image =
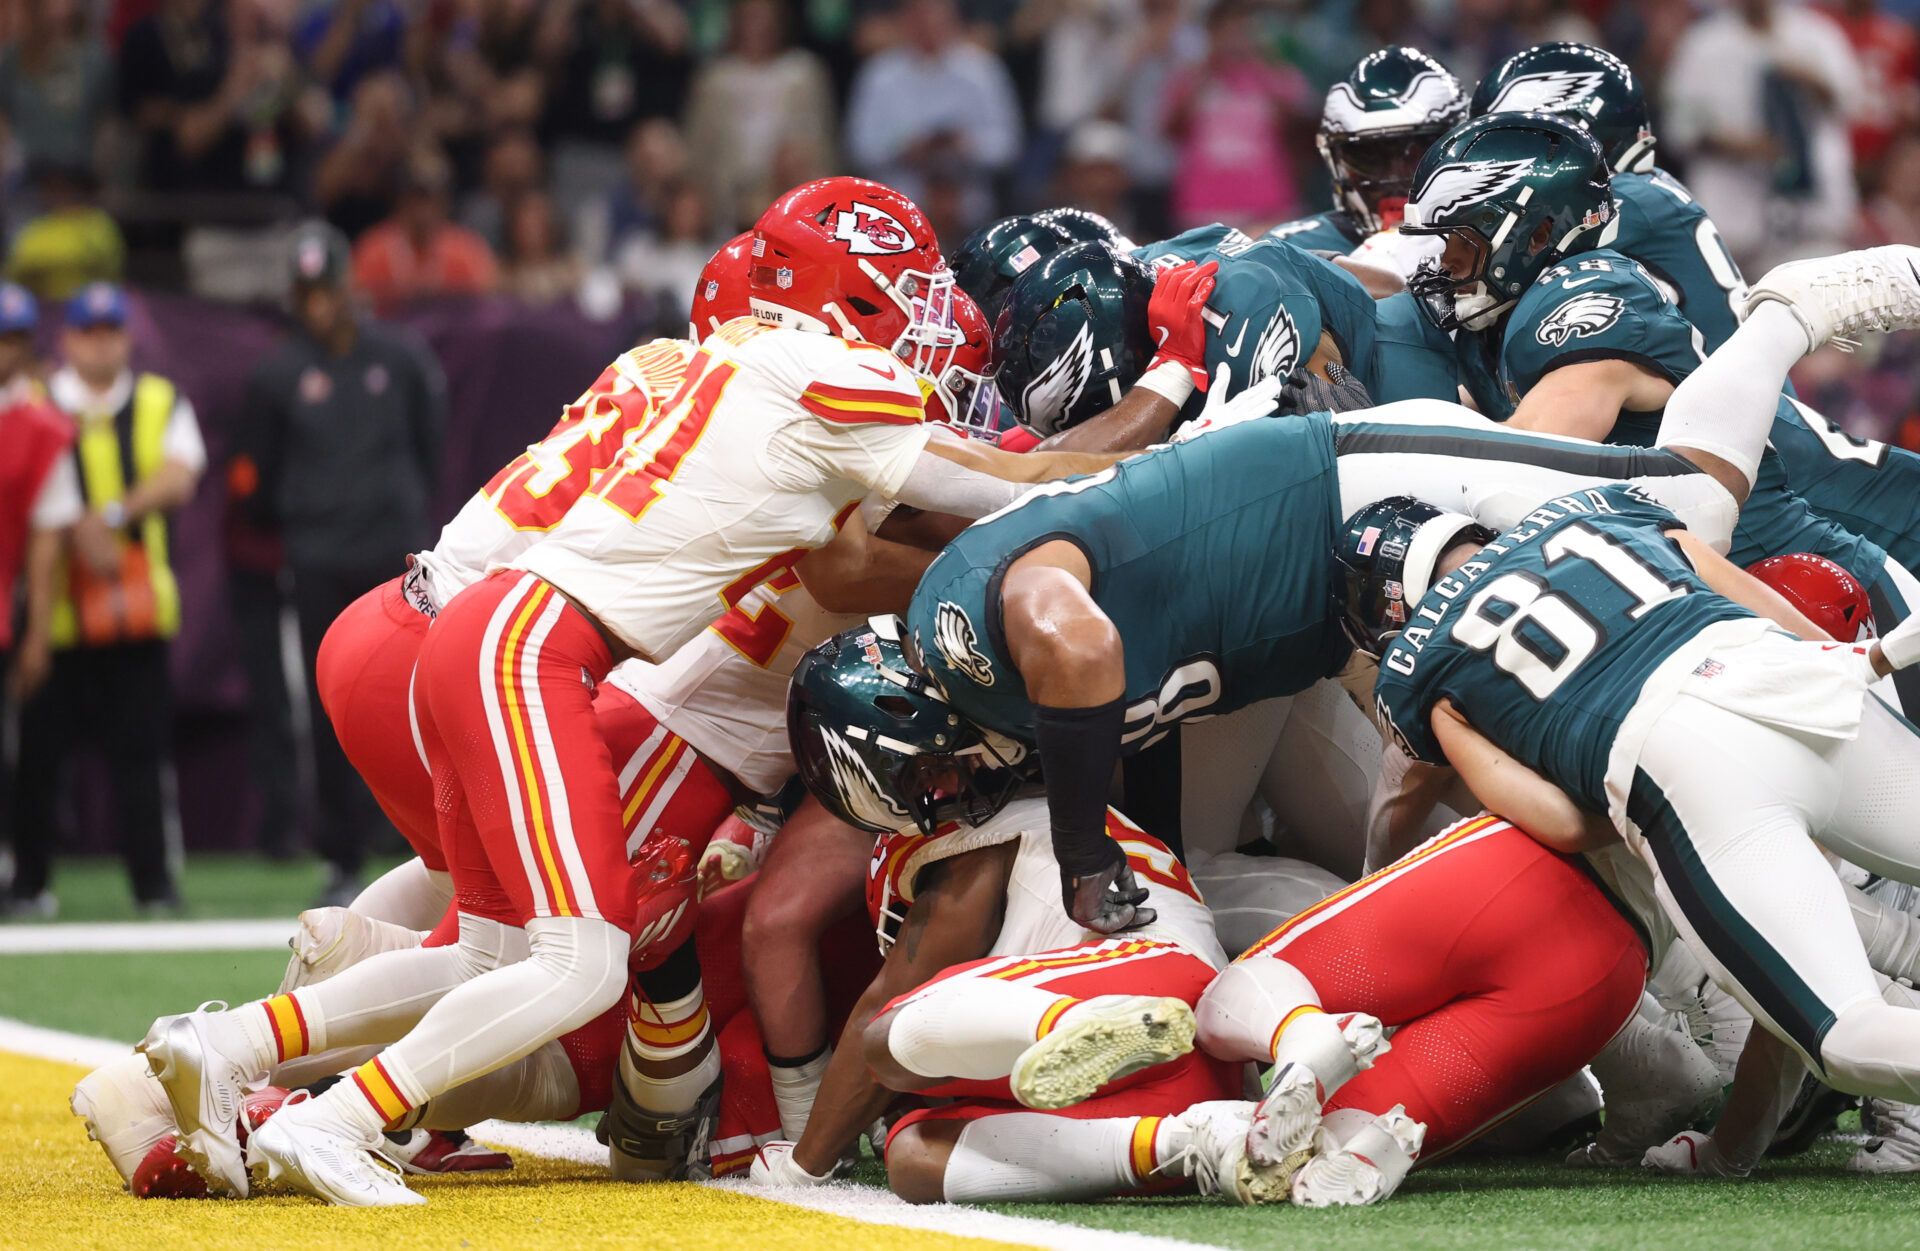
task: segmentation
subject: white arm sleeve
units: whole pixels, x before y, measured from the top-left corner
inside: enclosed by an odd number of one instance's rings
[[[1030,489],[1031,484],[1010,482],[972,470],[929,452],[923,452],[914,463],[902,484],[893,494],[898,502],[924,511],[945,513],[970,519],[978,519],[1008,506]]]
[[[163,436],[164,459],[178,463],[197,475],[203,472],[207,464],[207,453],[193,406],[185,395],[179,395]]]

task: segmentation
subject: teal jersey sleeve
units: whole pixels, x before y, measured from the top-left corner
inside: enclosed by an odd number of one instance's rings
[[[1309,290],[1319,305],[1321,324],[1331,335],[1346,367],[1363,376],[1372,369],[1376,335],[1376,302],[1356,275],[1331,261],[1290,242],[1262,241],[1247,250],[1239,259],[1244,262],[1262,264]],[[1304,342],[1302,360],[1312,357],[1318,335]]]
[[[1770,437],[1793,488],[1817,512],[1870,540],[1909,569],[1920,569],[1920,454],[1849,434],[1819,412],[1790,399],[1779,406]]]
[[[1365,239],[1349,215],[1339,210],[1330,210],[1312,216],[1280,224],[1269,230],[1264,237],[1269,240],[1283,241],[1316,253],[1349,254]]]
[[[1745,280],[1707,213],[1677,179],[1657,168],[1649,173],[1617,174],[1611,179],[1619,221],[1607,246],[1638,261],[1671,295],[1685,318],[1701,331],[1707,352],[1719,347],[1739,327],[1738,308],[1746,293]]]
[[[1130,255],[1144,263],[1157,268],[1164,268],[1188,262],[1197,262],[1224,256],[1239,255],[1253,246],[1255,240],[1238,229],[1221,223],[1213,223],[1187,230],[1168,239],[1136,247]]]
[[[1703,360],[1700,336],[1644,269],[1620,253],[1604,250],[1580,255],[1545,271],[1520,299],[1507,322],[1501,348],[1500,376],[1512,394],[1522,396],[1554,369],[1600,358],[1632,361],[1677,384]],[[1612,441],[1649,444],[1658,424],[1658,413],[1624,413]]]
[[[1414,758],[1437,764],[1445,760],[1428,724],[1433,707],[1444,697],[1483,735],[1594,810],[1606,810],[1605,777],[1614,740],[1651,674],[1710,624],[1754,615],[1709,589],[1663,532],[1680,526],[1675,517],[1629,487],[1617,484],[1550,500],[1436,585],[1409,614],[1406,627],[1383,654],[1375,694],[1384,722]]]
[[[1457,400],[1462,375],[1451,336],[1433,326],[1410,293],[1404,292],[1373,302],[1375,329],[1371,369],[1357,372],[1376,405],[1411,399]]]
[[[1210,381],[1224,364],[1228,370],[1228,397],[1256,382],[1271,376],[1285,377],[1312,356],[1322,330],[1321,305],[1316,295],[1289,266],[1269,264],[1270,257],[1255,254],[1281,246],[1262,244],[1243,257],[1212,256],[1220,262],[1215,288],[1202,313],[1207,325],[1204,366]],[[1180,422],[1196,418],[1208,395],[1196,391],[1182,407]]]

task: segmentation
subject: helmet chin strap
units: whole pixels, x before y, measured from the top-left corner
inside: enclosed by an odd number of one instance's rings
[[[1486,290],[1485,283],[1481,281],[1475,284],[1476,289],[1471,293],[1454,293],[1454,309],[1463,329],[1473,332],[1484,330],[1517,301],[1498,301]]]

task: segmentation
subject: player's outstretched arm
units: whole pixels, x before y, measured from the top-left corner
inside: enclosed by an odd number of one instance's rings
[[[792,1161],[812,1177],[826,1178],[864,1130],[884,1112],[895,1092],[882,1082],[883,1075],[913,1079],[897,1066],[875,1066],[868,1050],[869,1029],[891,1001],[934,978],[949,967],[984,956],[990,950],[1004,914],[1007,882],[1018,843],[1009,843],[937,862],[922,873],[913,905],[881,969],[854,1008],[818,1089],[804,1135],[792,1151]],[[904,1081],[895,1089],[914,1089]]]
[[[1552,433],[1601,442],[1609,436],[1622,411],[1655,411],[1663,406],[1674,384],[1645,366],[1627,360],[1610,358],[1584,361],[1559,367],[1544,376],[1523,396],[1507,424],[1513,428]]]
[[[1571,854],[1597,849],[1617,840],[1618,835],[1606,817],[1584,811],[1556,784],[1510,755],[1472,727],[1449,699],[1436,703],[1429,718],[1437,741],[1476,797],[1490,811],[1528,832],[1535,840],[1556,851]]]
[[[1740,1055],[1728,1097],[1711,1135],[1688,1130],[1663,1145],[1647,1150],[1642,1165],[1654,1171],[1691,1176],[1745,1177],[1759,1163],[1792,1103],[1808,1070],[1793,1048],[1756,1024]]]
[[[898,502],[923,511],[973,519],[984,517],[1014,502],[1033,484],[1107,468],[1122,457],[1108,454],[1031,452],[1023,454],[1008,453],[975,440],[930,440],[893,496]]]
[[[830,544],[810,551],[795,565],[795,572],[809,593],[829,612],[866,614],[904,613],[915,586],[936,553],[887,540],[871,534],[856,510]]]
[[[1123,851],[1106,833],[1106,803],[1125,725],[1125,662],[1119,632],[1090,594],[1092,571],[1084,553],[1070,542],[1052,541],[1036,548],[1011,564],[1002,587],[1002,617],[1009,650],[1035,708],[1035,743],[1046,780],[1053,849],[1060,867],[1064,907],[1074,922],[1102,934],[1148,925],[1155,914],[1143,906],[1147,892],[1137,887]]]
[[[1707,543],[1685,530],[1668,531],[1668,537],[1682,550],[1695,570],[1713,591],[1774,622],[1803,639],[1827,640],[1832,637],[1814,623],[1775,590],[1716,552]]]

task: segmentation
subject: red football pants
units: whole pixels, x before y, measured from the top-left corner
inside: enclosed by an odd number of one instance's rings
[[[632,931],[634,903],[616,768],[593,711],[594,688],[611,668],[611,654],[593,622],[544,581],[523,571],[500,571],[459,594],[440,614],[422,647],[415,674],[415,705],[434,783],[438,828],[461,911],[519,926],[536,917],[586,917],[608,921]]]
[[[316,666],[317,693],[344,754],[371,791],[382,810],[429,869],[443,871],[448,867],[440,848],[429,773],[413,713],[412,686],[415,664],[431,620],[408,604],[400,591],[404,578],[397,577],[365,593],[337,617],[321,641]]]
[[[1379,1114],[1398,1102],[1427,1127],[1423,1164],[1465,1143],[1575,1073],[1606,1045],[1639,1005],[1648,961],[1642,940],[1575,859],[1551,852],[1506,822],[1486,817],[1465,821],[1407,856],[1295,916],[1240,959],[1282,958],[1311,981],[1329,1013],[1366,1012],[1397,1028],[1387,1055],[1338,1089],[1326,1108],[1355,1107]]]

